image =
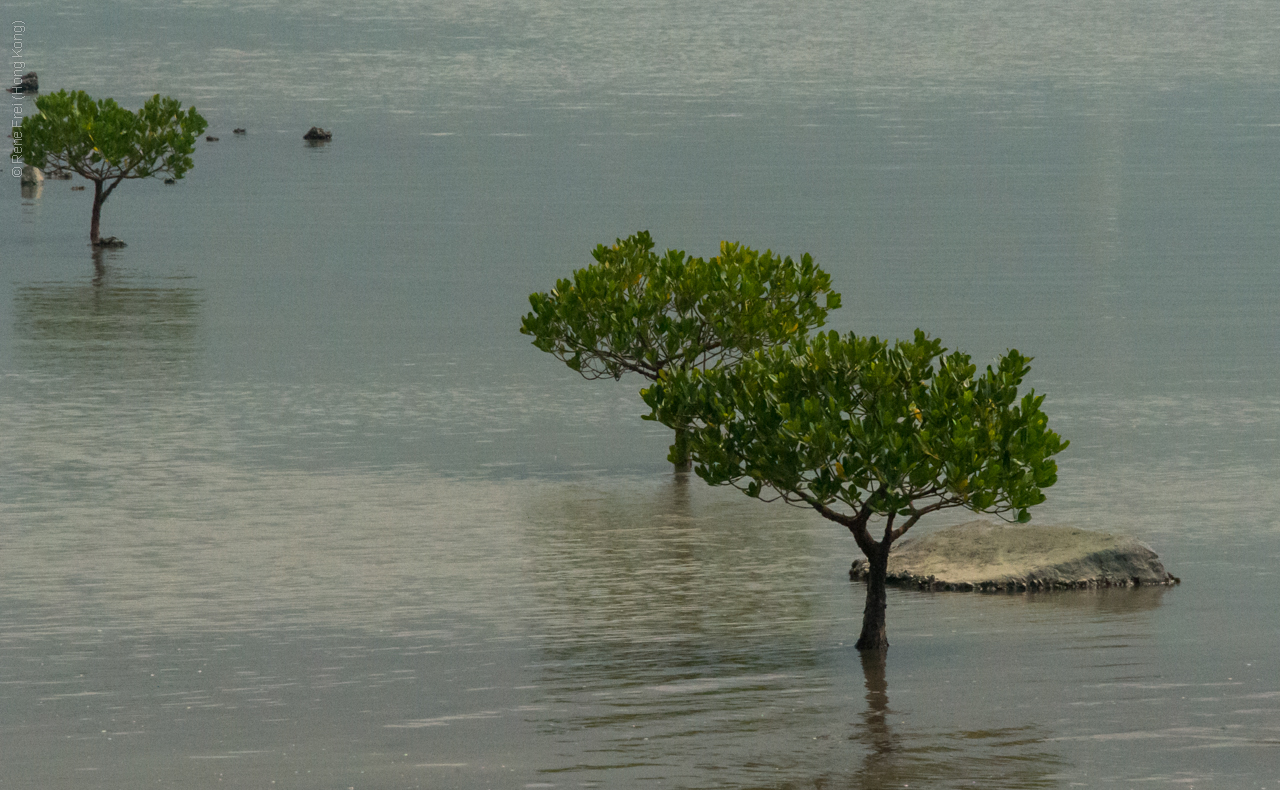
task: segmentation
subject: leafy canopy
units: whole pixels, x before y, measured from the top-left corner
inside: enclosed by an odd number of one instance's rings
[[[866,551],[866,522],[873,516],[886,517],[885,538],[888,544],[908,530],[922,515],[946,508],[962,507],[1022,522],[1029,520],[1028,508],[1045,500],[1042,490],[1056,482],[1057,468],[1052,457],[1068,445],[1050,428],[1034,390],[1019,398],[1018,390],[1031,360],[1013,349],[980,375],[966,353],[947,353],[940,342],[917,330],[913,340],[896,342],[831,332],[795,338],[790,344],[758,351],[731,370],[670,370],[641,393],[655,420],[674,415],[691,420],[689,442],[698,475],[711,484],[732,484],[755,498],[764,495],[807,506],[850,528]]]
[[[707,369],[736,363],[753,350],[786,342],[798,333],[823,325],[827,312],[840,306],[840,295],[831,290],[829,276],[806,254],[798,261],[723,241],[719,256],[704,260],[672,249],[659,257],[648,232],[640,232],[609,247],[600,244],[592,253],[596,263],[572,273],[572,279],[559,279],[551,292],[530,295],[532,311],[522,319],[521,332],[532,336],[535,347],[552,354],[588,379],[619,377],[628,370],[652,380],[669,368]]]
[[[136,112],[122,108],[112,99],[95,100],[83,91],[62,91],[36,98],[37,114],[24,119],[21,130],[27,162],[44,170],[54,168],[70,170],[96,182],[112,181],[111,190],[120,180],[143,178],[166,174],[178,179],[191,169],[195,140],[207,127],[207,121],[192,108],[183,111],[179,100],[155,95]]]

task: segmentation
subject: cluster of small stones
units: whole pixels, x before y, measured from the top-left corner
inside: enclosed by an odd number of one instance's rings
[[[972,583],[968,582],[950,582],[942,581],[931,575],[926,577],[902,573],[896,574],[888,573],[885,583],[905,587],[914,587],[921,590],[983,592],[993,593],[1004,592],[1034,592],[1060,590],[1072,590],[1150,586],[1169,586],[1180,584],[1181,579],[1168,573],[1161,582],[1144,582],[1138,577],[1103,577],[1073,580],[1059,579],[1040,579],[1026,578]],[[851,580],[858,581],[865,580],[868,574],[868,568],[865,560],[854,560],[849,573]]]

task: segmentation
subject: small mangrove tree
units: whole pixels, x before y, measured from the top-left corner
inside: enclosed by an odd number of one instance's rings
[[[1044,398],[1031,391],[1019,397],[1019,387],[1030,369],[1030,359],[1012,349],[979,375],[968,354],[946,352],[941,342],[917,330],[913,340],[896,342],[831,332],[796,338],[789,345],[758,350],[730,369],[674,367],[664,371],[641,395],[652,411],[647,418],[684,423],[696,473],[711,485],[734,485],[750,496],[806,506],[848,529],[868,561],[866,600],[858,650],[887,649],[885,581],[890,547],[925,516],[949,508],[965,508],[1024,523],[1058,476],[1054,456],[1068,444],[1050,428],[1041,408]]]
[[[37,114],[25,118],[15,134],[15,141],[21,141],[26,162],[47,172],[53,170],[74,172],[94,183],[94,190],[90,229],[90,243],[96,246],[101,243],[100,222],[102,205],[123,181],[164,175],[180,180],[193,166],[192,155],[196,138],[207,128],[207,121],[192,108],[183,109],[177,99],[155,95],[136,112],[121,107],[112,98],[96,100],[83,91],[61,91],[36,98]]]

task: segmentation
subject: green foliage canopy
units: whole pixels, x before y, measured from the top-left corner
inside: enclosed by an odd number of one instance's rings
[[[657,255],[649,232],[640,232],[609,247],[600,244],[592,253],[596,264],[574,271],[571,279],[559,279],[553,291],[530,295],[532,311],[523,318],[520,332],[532,336],[535,347],[552,354],[588,379],[620,376],[630,370],[654,381],[666,369],[709,369],[736,363],[753,350],[789,341],[796,334],[823,325],[828,310],[839,307],[840,295],[831,290],[830,277],[805,253],[798,262],[728,242],[721,243],[720,255],[706,260],[673,250]]]
[[[814,508],[824,516],[849,528],[868,557],[897,539],[926,514],[954,506],[998,514],[1010,520],[1028,521],[1028,508],[1045,500],[1042,490],[1057,481],[1055,456],[1068,445],[1050,428],[1041,407],[1044,398],[1031,391],[1019,398],[1018,390],[1031,360],[1012,349],[980,375],[967,354],[947,353],[940,342],[917,330],[913,340],[891,344],[875,337],[841,336],[834,332],[795,338],[789,345],[760,350],[731,370],[671,370],[641,393],[655,420],[676,414],[689,422],[689,443],[698,475],[711,484],[732,484],[754,497],[764,496]],[[873,515],[885,518],[884,538],[878,546],[865,527]]]
[[[85,91],[62,91],[36,98],[38,114],[25,118],[21,128],[28,163],[46,170],[51,166],[71,170],[91,180],[106,180],[150,177],[163,173],[180,179],[194,166],[191,158],[196,137],[207,128],[207,122],[192,107],[183,112],[179,100],[155,95],[135,113],[119,106],[114,99],[93,100]]]

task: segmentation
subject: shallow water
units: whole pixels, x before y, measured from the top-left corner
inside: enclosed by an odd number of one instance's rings
[[[198,104],[220,141],[199,144],[194,171],[179,184],[125,183],[104,208],[104,229],[131,245],[93,259],[85,245],[88,198],[50,181],[37,199],[4,190],[0,297],[0,787],[566,787],[1273,787],[1280,783],[1280,698],[1275,565],[1280,556],[1280,323],[1275,318],[1280,207],[1276,8],[1265,3],[881,5],[677,4],[363,3],[18,3],[42,86],[78,86],[134,104],[157,90]],[[1070,447],[1036,521],[1127,531],[1150,543],[1184,584],[1174,589],[1031,595],[890,594],[888,662],[865,664],[854,649],[863,591],[846,578],[853,540],[816,516],[670,476],[664,430],[639,420],[638,381],[584,383],[516,332],[527,294],[588,263],[590,247],[644,227],[663,245],[709,255],[721,238],[817,258],[845,296],[832,327],[898,337],[919,325],[984,361],[1011,346],[1034,355],[1033,382]],[[299,138],[314,123],[336,130],[333,144],[308,148]]]

